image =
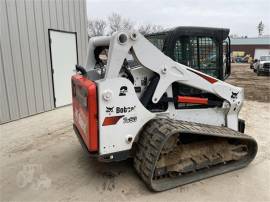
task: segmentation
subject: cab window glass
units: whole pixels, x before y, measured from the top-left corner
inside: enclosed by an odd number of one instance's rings
[[[176,61],[180,63],[188,66],[198,70],[215,77],[218,77],[217,57],[218,53],[218,48],[215,42],[212,38],[208,37],[197,37],[181,36],[176,42],[175,44],[174,55]]]
[[[150,37],[148,38],[150,42],[154,45],[160,50],[162,51],[164,44],[164,39],[160,38]]]

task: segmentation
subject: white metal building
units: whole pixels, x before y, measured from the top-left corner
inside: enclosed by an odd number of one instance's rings
[[[86,0],[0,0],[0,22],[1,27],[0,52],[0,124],[38,113],[54,109],[56,107],[66,105],[71,103],[70,77],[73,73],[75,63],[83,64],[86,52],[88,39],[87,32]]]

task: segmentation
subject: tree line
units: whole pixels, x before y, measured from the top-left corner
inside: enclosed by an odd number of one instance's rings
[[[126,18],[117,13],[113,13],[105,19],[96,18],[94,19],[88,20],[88,35],[91,37],[96,36],[111,35],[113,32],[121,30],[135,30],[139,31],[142,35],[149,34],[164,31],[164,29],[161,25],[149,24],[138,24],[128,18]],[[263,32],[265,26],[262,21],[260,21],[256,28],[257,28],[258,34],[259,37],[263,36]],[[232,38],[249,38],[246,36],[240,36],[236,34],[230,34],[231,39]]]
[[[265,26],[263,22],[262,23],[262,19],[257,26],[256,28],[257,28],[258,33],[258,37],[263,37],[264,35],[263,34]],[[235,34],[230,34],[230,38],[248,38],[248,36],[239,35]]]
[[[164,29],[162,26],[153,24],[145,24],[139,25],[137,24],[133,21],[128,18],[123,17],[117,13],[113,13],[105,19],[99,19],[99,18],[88,20],[88,35],[91,37],[95,36],[110,35],[114,32],[116,31],[123,30],[135,30],[139,31],[142,35],[163,31]]]

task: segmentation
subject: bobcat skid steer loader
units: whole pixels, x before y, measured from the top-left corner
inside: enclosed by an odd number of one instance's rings
[[[72,85],[74,129],[83,147],[90,155],[95,157],[100,161],[120,161],[133,157],[135,170],[149,188],[155,191],[162,191],[224,173],[245,167],[254,159],[257,151],[257,142],[251,137],[244,134],[244,121],[237,118],[243,102],[244,93],[242,88],[236,87],[196,70],[176,62],[165,55],[142,35],[139,32],[116,32],[112,36],[96,37],[90,38],[87,59],[85,67],[76,66],[77,74],[72,77]],[[191,93],[196,91],[182,91],[183,86],[199,90],[200,94]]]

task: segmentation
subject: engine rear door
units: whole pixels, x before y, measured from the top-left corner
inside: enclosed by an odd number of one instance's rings
[[[80,75],[76,75],[72,77],[72,97],[73,113],[73,117],[74,123],[79,132],[82,139],[90,152],[98,151],[98,133],[97,104],[96,85],[95,83]]]

